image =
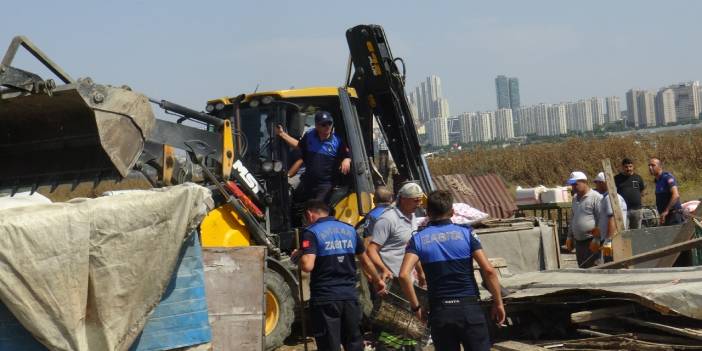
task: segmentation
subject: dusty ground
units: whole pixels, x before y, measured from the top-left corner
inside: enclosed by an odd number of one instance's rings
[[[305,351],[304,344],[301,338],[297,340],[292,340],[290,339],[286,343],[286,345],[276,350],[279,351]],[[561,256],[562,264],[562,268],[577,268],[577,264],[574,254],[563,254],[562,252]],[[313,338],[310,338],[308,344],[308,351],[317,351]],[[432,351],[434,350],[432,346],[429,346],[424,349],[424,351]]]

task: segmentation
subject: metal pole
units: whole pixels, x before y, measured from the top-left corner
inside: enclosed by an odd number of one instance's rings
[[[297,272],[298,284],[299,304],[299,308],[301,319],[301,325],[303,338],[304,348],[305,351],[308,351],[308,345],[307,330],[305,314],[304,303],[303,289],[302,276],[302,269],[298,266]],[[299,251],[301,249],[299,231],[298,227],[295,230],[295,237],[296,247]]]

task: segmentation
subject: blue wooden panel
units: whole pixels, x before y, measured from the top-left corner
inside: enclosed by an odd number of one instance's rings
[[[181,255],[177,271],[168,286],[160,303],[148,320],[142,333],[130,348],[131,351],[166,350],[211,342],[211,331],[208,319],[208,310],[206,301],[202,252],[197,235],[192,235],[184,245],[184,251]]]
[[[142,333],[131,347],[130,351],[166,350],[195,345],[211,341],[211,332],[208,320],[208,310],[206,301],[202,252],[197,235],[192,235],[185,243],[179,259],[177,270],[174,274],[158,306],[148,320]],[[47,351],[16,319],[4,305],[0,302],[0,351],[11,350],[34,351]]]
[[[4,304],[0,303],[0,351],[7,350],[46,351],[48,350],[34,338],[19,322]]]

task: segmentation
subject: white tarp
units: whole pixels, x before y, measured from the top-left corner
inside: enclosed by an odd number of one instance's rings
[[[181,246],[187,234],[196,228],[206,213],[212,197],[208,189],[194,184],[186,184],[162,189],[127,192],[101,198],[76,200],[66,203],[46,204],[0,210],[0,299],[24,326],[43,344],[51,350],[127,350],[143,328],[145,321],[158,303],[175,267]]]

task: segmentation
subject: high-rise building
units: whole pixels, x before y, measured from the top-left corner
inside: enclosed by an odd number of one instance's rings
[[[600,126],[605,124],[604,111],[604,100],[599,97],[592,97],[590,99],[592,115],[594,125]]]
[[[517,118],[519,122],[519,128],[517,129],[517,125],[515,122],[515,129],[518,130],[519,132],[518,136],[536,135],[536,126],[535,115],[532,106],[525,106],[518,109]]]
[[[503,75],[500,75],[495,78],[495,82],[497,101],[497,108],[500,109],[505,109],[503,108],[511,109],[510,97],[509,84],[509,78]]]
[[[421,116],[420,121],[427,122],[431,117],[431,109],[432,103],[431,99],[429,95],[429,88],[425,82],[421,82],[419,87],[420,89],[419,101],[421,101],[421,109],[419,109]]]
[[[607,117],[607,122],[610,123],[621,120],[620,98],[617,96],[610,96],[605,99],[606,103]]]
[[[411,115],[412,115],[415,125],[420,124],[420,120],[417,96],[413,90],[408,97],[409,106]]]
[[[593,119],[591,105],[590,101],[586,100],[581,100],[576,103],[575,114],[576,112],[575,124],[576,122],[576,130],[582,132],[587,132],[593,130]]]
[[[522,118],[520,118],[519,113],[521,105],[520,98],[519,82],[518,78],[512,77],[507,77],[503,75],[500,75],[495,78],[495,83],[497,102],[497,109],[512,109],[513,121],[513,129],[517,135],[526,135],[525,131],[522,130]]]
[[[514,138],[513,116],[511,109],[498,109],[494,115],[494,138],[497,140],[506,140]]]
[[[429,144],[433,146],[445,146],[449,145],[449,140],[448,119],[443,117],[437,117],[429,120],[427,124],[427,135]]]
[[[556,104],[554,105],[548,105],[548,115],[549,135],[554,136],[563,135],[567,134],[566,109],[566,104]]]
[[[415,102],[419,121],[424,122],[436,117],[448,118],[450,115],[448,101],[442,97],[442,92],[441,81],[439,77],[433,75],[428,77],[415,88],[413,95],[411,93],[411,97]]]
[[[497,105],[498,109],[506,108],[516,110],[521,106],[520,101],[519,82],[518,78],[512,77],[507,77],[503,75],[500,75],[495,78],[495,83],[497,99]]]
[[[453,144],[456,143],[461,142],[461,135],[460,116],[452,116],[447,119],[448,125],[449,144]]]
[[[436,99],[436,113],[437,117],[442,117],[447,118],[450,114],[448,102],[448,100],[444,98],[440,97]]]
[[[477,112],[472,118],[471,124],[473,135],[472,139],[476,142],[487,142],[493,140],[493,127],[494,117],[492,112]]]
[[[684,121],[694,119],[699,119],[699,115],[701,111],[700,92],[700,85],[699,81],[692,81],[690,82],[681,83],[670,86],[673,90],[675,94],[676,117],[678,121]]]
[[[655,103],[656,105],[656,119],[657,125],[662,126],[676,122],[677,118],[675,104],[675,93],[673,89],[669,88],[663,88],[657,92]]]
[[[469,112],[468,113],[464,113],[459,116],[461,135],[460,141],[465,144],[471,143],[475,141],[473,138],[472,119],[477,113]]]
[[[627,127],[634,128],[639,128],[639,122],[638,101],[638,97],[641,91],[637,89],[631,89],[626,92],[627,112],[627,122],[626,120]]]
[[[638,124],[639,128],[647,128],[654,127],[656,124],[655,93],[647,90],[648,91],[640,91],[637,97]]]
[[[520,101],[520,97],[519,82],[518,78],[513,77],[509,77],[509,90],[510,106],[513,110],[517,109],[521,106]]]
[[[536,135],[539,136],[549,136],[548,113],[548,108],[546,104],[542,103],[531,107],[533,118],[535,123]]]

